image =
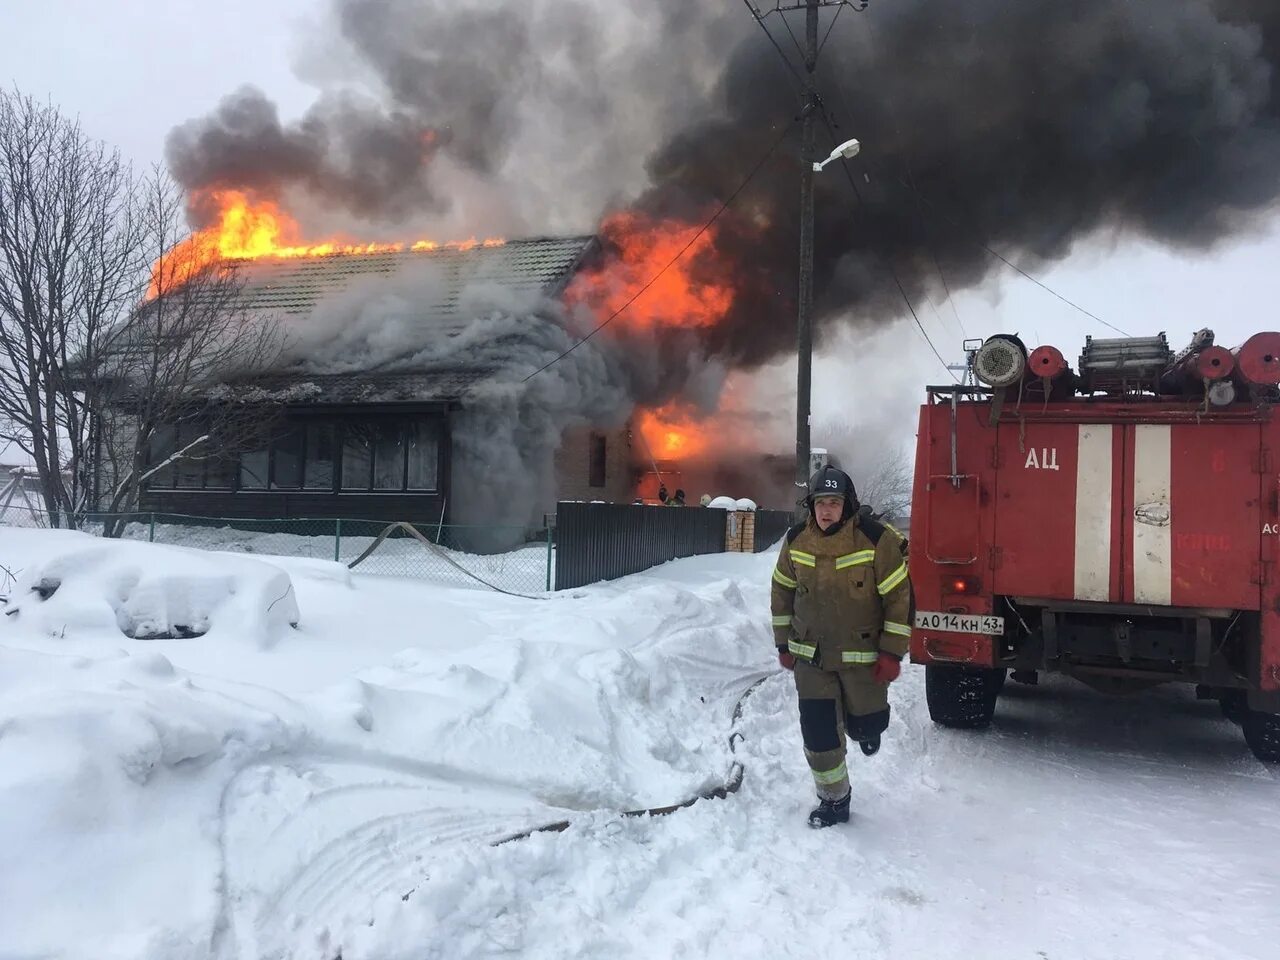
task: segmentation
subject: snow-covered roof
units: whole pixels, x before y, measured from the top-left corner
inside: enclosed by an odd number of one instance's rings
[[[559,295],[578,267],[597,247],[594,235],[514,239],[501,245],[285,259],[264,259],[241,263],[237,268],[243,286],[242,301],[249,310],[278,317],[294,339],[300,335],[307,348],[288,368],[237,380],[232,389],[242,398],[267,402],[333,404],[460,400],[481,382],[502,376],[502,351],[490,350],[481,355],[436,354],[431,344],[447,343],[475,319],[476,291],[484,291],[482,301],[530,302]],[[394,318],[395,334],[387,334],[377,311],[366,314],[353,307],[384,292],[399,294],[409,305],[410,323]],[[354,324],[334,321],[332,304],[345,302],[370,335],[350,351]],[[325,370],[327,354],[341,359],[332,373]],[[368,350],[368,340],[377,341],[377,350]]]
[[[243,402],[299,404],[341,404],[455,401],[465,398],[471,389],[499,373],[497,369],[476,367],[371,373],[315,374],[297,372],[261,375],[237,381],[234,386],[225,388]]]
[[[349,289],[353,284],[382,276],[389,278],[420,268],[430,279],[431,301],[421,303],[423,317],[438,325],[453,320],[464,322],[469,318],[459,316],[459,300],[466,289],[481,285],[494,286],[518,295],[556,295],[596,240],[590,236],[514,239],[501,245],[363,254],[345,254],[289,259],[263,259],[243,262],[238,268],[247,307],[296,317],[310,314],[322,300]]]

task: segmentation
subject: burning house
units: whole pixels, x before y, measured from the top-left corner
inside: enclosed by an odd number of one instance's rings
[[[600,256],[599,240],[582,235],[359,251],[245,258],[237,263],[240,306],[256,319],[279,323],[287,341],[278,368],[230,378],[224,386],[228,399],[275,410],[258,443],[247,442],[232,456],[179,459],[150,476],[140,506],[148,512],[240,518],[339,517],[385,520],[482,522],[487,515],[465,512],[474,500],[458,488],[486,470],[493,488],[528,487],[540,492],[521,519],[533,523],[537,513],[552,511],[556,498],[631,501],[640,475],[630,418],[602,409],[598,421],[582,415],[551,444],[550,481],[502,470],[504,451],[486,451],[494,418],[520,419],[520,411],[505,404],[531,370],[521,362],[521,335],[512,329],[512,311],[529,310],[532,325],[539,310],[553,309],[577,273]],[[194,419],[161,431],[151,453],[152,464],[163,464],[203,429]],[[513,440],[520,423],[507,423],[495,433]],[[507,510],[486,522],[512,521]]]

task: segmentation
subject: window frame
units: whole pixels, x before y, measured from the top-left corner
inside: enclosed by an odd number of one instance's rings
[[[588,449],[587,482],[589,489],[605,489],[608,484],[608,438],[604,433],[592,432],[588,436]]]

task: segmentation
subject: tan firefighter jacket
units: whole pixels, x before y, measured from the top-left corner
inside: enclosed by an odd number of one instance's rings
[[[771,602],[775,643],[802,660],[817,663],[822,669],[837,670],[850,666],[874,664],[881,650],[901,659],[908,650],[910,635],[909,617],[910,595],[907,568],[901,550],[900,539],[875,521],[851,519],[834,534],[824,535],[811,517],[803,527],[791,528],[779,554],[773,577]]]

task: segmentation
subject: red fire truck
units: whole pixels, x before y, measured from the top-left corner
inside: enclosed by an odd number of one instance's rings
[[[1066,674],[1104,691],[1122,693],[1171,682],[1195,684],[1200,698],[1218,700],[1260,760],[1280,761],[1280,465],[1280,333],[1260,333],[1232,351],[1214,344],[1212,331],[1202,330],[1176,355],[1165,337],[1088,339],[1075,368],[1051,345],[1030,351],[1012,334],[966,342],[970,370],[962,384],[931,387],[920,414],[913,498],[910,567],[915,599],[911,660],[925,665],[928,708],[934,721],[952,727],[986,727],[1006,677],[1034,684],[1042,671]]]

